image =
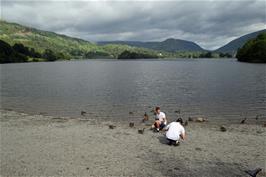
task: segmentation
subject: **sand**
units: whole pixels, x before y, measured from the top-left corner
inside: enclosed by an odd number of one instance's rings
[[[138,134],[138,129],[146,126],[141,124],[134,128],[131,128],[124,124],[116,124],[116,129],[109,129],[109,125],[113,122],[99,122],[92,120],[77,118],[58,118],[49,116],[33,115],[1,110],[1,144],[0,148],[1,154],[1,176],[146,176],[169,176],[200,177],[243,177],[248,176],[244,171],[248,169],[254,169],[259,167],[263,169],[259,176],[265,176],[265,160],[266,158],[265,147],[266,136],[265,129],[261,124],[238,124],[226,125],[227,131],[221,133],[219,124],[214,125],[207,122],[203,123],[190,122],[186,129],[188,138],[176,147],[167,145],[163,133],[155,133],[149,130],[147,125],[144,134]]]

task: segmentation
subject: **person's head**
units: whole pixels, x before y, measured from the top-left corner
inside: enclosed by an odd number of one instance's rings
[[[178,122],[181,124],[183,124],[183,122],[182,118],[179,118],[175,121]]]
[[[155,110],[156,113],[159,114],[160,114],[160,107],[156,107]]]

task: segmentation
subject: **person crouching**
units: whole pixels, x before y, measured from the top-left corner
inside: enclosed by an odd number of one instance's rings
[[[166,137],[168,141],[168,145],[175,145],[175,146],[179,145],[179,143],[180,137],[183,141],[185,138],[185,130],[183,126],[182,125],[183,121],[182,118],[179,118],[175,121],[177,122],[173,122],[169,124],[165,127],[166,133]]]

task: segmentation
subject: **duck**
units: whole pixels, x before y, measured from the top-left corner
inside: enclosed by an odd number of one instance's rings
[[[85,111],[81,111],[81,115],[83,116],[88,112]]]
[[[113,129],[117,126],[113,125],[109,125],[110,130],[111,129]]]
[[[130,122],[129,124],[129,128],[130,126],[131,128],[134,127],[134,122]]]
[[[144,132],[145,128],[141,129],[139,129],[138,132],[140,134],[144,134]]]
[[[244,124],[247,119],[248,118],[244,118],[241,122],[241,124]]]
[[[147,113],[145,112],[144,116],[143,121],[144,122],[149,120],[149,117]]]

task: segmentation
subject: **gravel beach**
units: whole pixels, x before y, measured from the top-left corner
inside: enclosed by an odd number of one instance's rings
[[[244,171],[257,168],[262,168],[262,172],[258,173],[258,177],[265,176],[266,164],[266,134],[264,124],[225,124],[227,131],[223,132],[220,129],[221,124],[216,124],[191,122],[185,127],[188,138],[176,147],[167,145],[164,136],[163,132],[155,133],[150,130],[148,125],[143,124],[139,124],[132,128],[127,125],[110,122],[98,122],[94,120],[86,118],[79,118],[57,117],[38,115],[30,115],[11,111],[1,110],[1,142],[0,146],[1,152],[1,176],[112,176],[164,176],[199,177],[249,177]],[[145,128],[144,134],[139,134],[137,130]],[[115,125],[115,129],[110,129],[108,125]]]

